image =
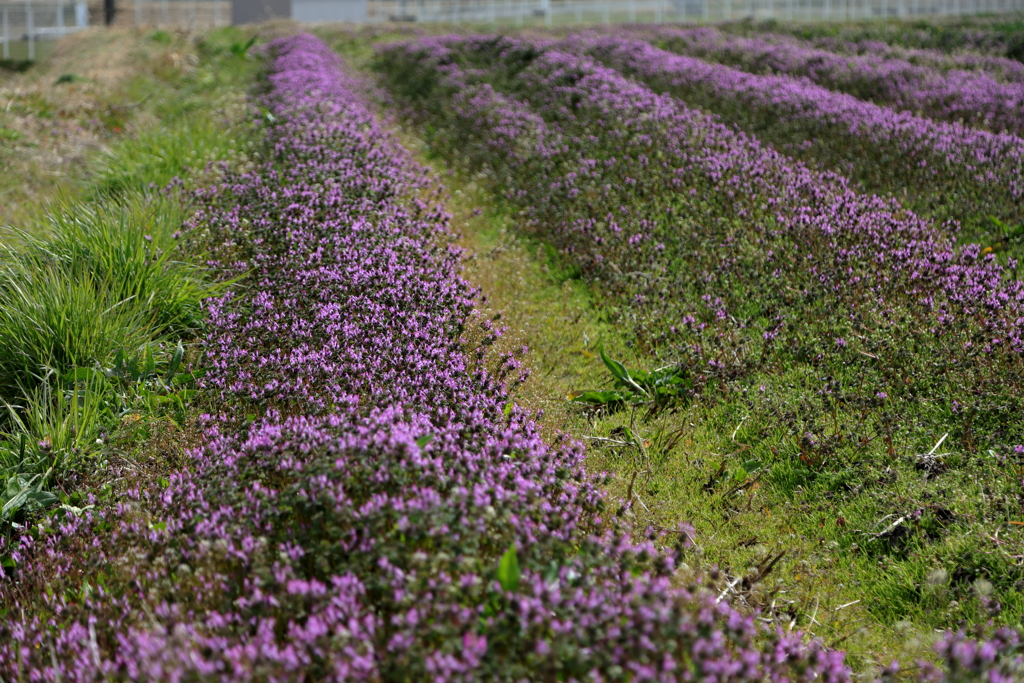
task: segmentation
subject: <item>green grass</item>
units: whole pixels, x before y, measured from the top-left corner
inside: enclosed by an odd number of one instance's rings
[[[55,492],[74,493],[83,481],[90,481],[93,463],[108,449],[106,442],[120,431],[141,435],[150,423],[174,424],[178,430],[188,418],[187,400],[196,392],[192,386],[201,370],[196,352],[188,346],[203,328],[202,300],[224,291],[231,284],[206,272],[198,240],[182,235],[191,211],[188,189],[216,182],[228,166],[236,171],[249,163],[249,155],[257,143],[256,130],[246,124],[244,92],[257,72],[258,62],[229,47],[238,41],[232,30],[215,31],[201,42],[193,68],[181,69],[170,51],[139,59],[139,67],[115,95],[131,103],[107,105],[102,122],[110,131],[129,125],[135,134],[115,137],[107,151],[90,158],[84,181],[48,198],[22,215],[39,215],[43,218],[5,229],[0,237],[0,524],[24,518],[59,500]],[[38,94],[17,104],[40,115],[58,115],[55,103]],[[180,36],[160,35],[147,38],[159,51],[185,47]],[[78,499],[61,493],[64,503]]]
[[[604,380],[604,370],[598,362],[598,346],[603,345],[612,353],[624,358],[634,358],[634,340],[610,321],[595,301],[597,294],[572,264],[567,264],[550,250],[550,245],[520,233],[517,229],[515,214],[480,183],[456,173],[449,182],[454,194],[447,204],[455,215],[454,224],[461,235],[461,245],[473,255],[466,260],[466,274],[488,296],[478,310],[478,315],[508,329],[491,353],[520,350],[524,344],[529,348],[525,359],[532,371],[529,380],[521,389],[516,401],[532,409],[545,411],[544,427],[550,430],[567,429],[582,434],[587,431],[588,418],[566,400],[568,393]],[[439,171],[448,171],[443,161],[429,156],[429,150],[419,147],[425,159]],[[406,140],[406,146],[417,149],[416,140]]]
[[[94,192],[98,195],[108,194],[116,196],[131,191],[141,191],[164,188],[175,178],[204,172],[210,164],[233,160],[238,153],[236,138],[226,138],[224,128],[204,116],[189,115],[160,128],[143,131],[133,139],[116,146],[100,158],[95,178]]]
[[[195,69],[188,72],[170,69],[158,62],[153,74],[172,87],[154,88],[152,76],[140,75],[130,85],[127,97],[148,104],[160,125],[146,127],[130,138],[123,138],[97,160],[91,184],[95,195],[110,194],[165,188],[176,177],[209,182],[208,172],[216,173],[220,161],[234,167],[244,165],[252,148],[251,129],[245,116],[245,105],[238,85],[252,79],[257,67],[255,61],[236,47],[248,34],[232,27],[211,32],[198,41],[199,62]],[[147,38],[158,45],[171,45],[169,33],[156,31]]]
[[[251,55],[235,55],[230,46],[253,35],[232,29],[223,29],[200,35],[158,32],[148,35],[125,30],[92,31],[66,38],[51,57],[37,62],[23,74],[0,70],[0,77],[11,94],[0,109],[0,164],[11,171],[0,175],[0,226],[8,222],[26,230],[41,219],[46,203],[59,192],[70,198],[86,197],[90,193],[162,187],[187,166],[194,171],[186,176],[194,183],[207,182],[219,172],[215,165],[206,173],[209,162],[227,161],[230,166],[244,166],[251,150],[244,92],[259,65]],[[182,136],[194,136],[195,147],[174,143]],[[96,164],[96,149],[107,149],[105,164]],[[170,146],[160,150],[161,139]]]
[[[62,487],[105,447],[101,434],[117,430],[127,414],[134,413],[157,418],[172,413],[180,416],[192,375],[178,376],[185,351],[180,342],[192,340],[202,327],[202,300],[223,290],[228,283],[212,281],[199,265],[202,255],[179,244],[178,234],[189,208],[179,195],[145,194],[136,191],[100,201],[64,203],[52,208],[46,229],[11,234],[0,258],[0,361],[0,489],[0,504],[7,506],[0,523],[32,512],[34,502],[55,500],[41,496],[55,486]],[[16,505],[19,492],[31,485],[39,496]]]
[[[47,235],[41,238],[26,232],[16,233],[18,246],[7,250],[0,264],[0,389],[9,396],[43,377],[51,368],[61,374],[70,369],[106,363],[118,351],[133,353],[146,343],[192,335],[202,323],[201,301],[223,286],[210,284],[195,262],[196,255],[183,252],[175,235],[180,231],[187,209],[180,199],[135,194],[122,197],[122,202],[63,204],[51,212]]]
[[[24,62],[29,62],[29,45],[28,41],[22,40],[12,40],[9,46],[9,52],[10,56],[0,63],[0,68],[20,70],[24,68]],[[33,62],[39,62],[45,60],[56,48],[59,41],[53,40],[36,40],[34,47],[34,57]]]
[[[17,404],[6,403],[6,437],[0,444],[0,469],[6,482],[19,478],[23,480],[38,476],[40,484],[47,485],[52,475],[80,465],[82,456],[94,450],[106,409],[104,403],[103,380],[101,375],[90,376],[79,382],[65,382],[51,373],[26,393]]]

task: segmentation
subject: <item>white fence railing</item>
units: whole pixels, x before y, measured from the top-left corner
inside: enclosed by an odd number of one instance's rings
[[[80,0],[49,0],[42,2],[38,0],[27,0],[22,2],[6,3],[0,2],[0,41],[3,59],[12,59],[11,46],[16,43],[24,43],[27,47],[27,57],[31,60],[35,59],[36,41],[57,38],[68,33],[80,30],[88,26],[89,22],[87,3]]]
[[[518,26],[551,26],[630,22],[727,21],[741,18],[822,21],[950,16],[1024,11],[1024,0],[315,0],[318,6],[334,2],[360,5],[359,10],[338,15],[373,23],[392,21]],[[20,58],[36,59],[36,41],[55,38],[103,22],[102,3],[79,0],[0,0],[0,43],[4,60],[12,58],[12,46],[18,46]],[[233,2],[256,2],[260,0],[116,0],[115,24],[195,30],[224,26],[231,22]],[[292,14],[301,3],[292,0]],[[89,4],[93,5],[91,18]]]
[[[206,29],[231,24],[232,4],[231,0],[118,0],[116,21],[120,24],[129,23],[139,26],[171,27],[189,30]],[[254,2],[259,0],[235,0]]]
[[[5,61],[14,58],[35,60],[37,56],[37,41],[57,38],[93,25],[102,25],[105,19],[103,3],[95,0],[0,0],[0,54]],[[232,0],[116,0],[113,24],[124,26],[139,26],[186,30],[196,30],[224,26],[231,23]]]
[[[808,21],[830,21],[970,15],[1024,11],[1024,0],[386,0],[371,0],[369,18],[370,22],[399,21],[529,25],[556,25],[634,22],[702,21],[707,22],[737,20],[742,18]]]

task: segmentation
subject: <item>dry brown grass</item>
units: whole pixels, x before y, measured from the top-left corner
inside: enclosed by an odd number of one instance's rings
[[[49,57],[24,74],[0,73],[0,225],[28,227],[39,217],[48,202],[59,194],[76,196],[88,174],[88,159],[104,149],[107,144],[145,124],[149,115],[143,105],[146,98],[145,81],[164,78],[192,67],[197,62],[189,40],[180,38],[167,45],[147,40],[141,31],[94,29],[63,38]]]

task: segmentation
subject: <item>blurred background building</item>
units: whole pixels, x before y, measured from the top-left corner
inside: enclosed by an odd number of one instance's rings
[[[559,26],[627,22],[714,22],[749,18],[758,20],[835,21],[952,16],[1019,11],[1024,9],[1024,0],[0,0],[0,51],[4,60],[33,60],[43,56],[56,38],[92,25],[133,26],[187,31],[202,30],[231,24],[246,25],[274,18],[292,19],[301,22],[444,22],[499,26]]]

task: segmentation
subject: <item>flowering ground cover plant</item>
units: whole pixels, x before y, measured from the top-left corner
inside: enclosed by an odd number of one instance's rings
[[[1021,179],[1024,166],[1024,139],[1011,134],[977,130],[963,124],[937,121],[893,110],[789,76],[748,74],[731,67],[663,51],[646,43],[613,36],[593,41],[588,49],[601,59],[659,90],[666,89],[694,106],[704,107],[788,154],[846,175],[867,191],[904,198],[909,208],[940,221],[957,220],[973,240],[983,236],[994,245],[1000,239],[991,233],[991,215],[1013,227],[1024,222]]]
[[[209,390],[220,398],[184,468],[158,481],[137,481],[115,506],[45,520],[1,550],[7,558],[0,581],[0,676],[5,680],[591,680],[844,681],[850,678],[841,655],[791,633],[765,632],[726,604],[674,584],[676,564],[689,543],[688,530],[632,539],[620,505],[606,498],[581,467],[581,448],[570,441],[542,442],[530,415],[514,406],[505,386],[522,372],[513,356],[487,353],[494,331],[466,349],[472,291],[458,275],[458,258],[434,182],[378,124],[326,45],[305,34],[271,43],[262,121],[268,122],[265,163],[198,196],[206,205],[191,226],[217,246],[213,257],[226,274],[245,273],[244,287],[209,306]],[[997,651],[984,666],[1009,661]]]
[[[844,44],[881,44],[907,49],[924,49],[942,52],[955,56],[962,53],[987,55],[1024,62],[1024,25],[1016,13],[1002,15],[951,17],[933,20],[883,22],[869,21],[834,23],[792,23],[772,21],[760,22],[743,21],[723,24],[725,30],[741,34],[762,31],[788,33],[809,40],[838,41]]]
[[[772,34],[764,34],[747,37],[731,36],[709,27],[693,29],[657,29],[652,37],[660,47],[678,53],[731,65],[752,73],[780,74],[805,77],[819,85],[877,103],[947,121],[962,121],[995,132],[1006,130],[1019,136],[1024,129],[1024,82],[1003,83],[986,73],[956,69],[944,70],[873,52],[853,55],[837,53]],[[1024,63],[1010,62],[1023,69]]]
[[[988,463],[1013,462],[1022,434],[1014,396],[1021,368],[1020,350],[1015,350],[1021,292],[1014,268],[1002,266],[975,245],[958,246],[941,225],[920,218],[894,201],[857,193],[842,176],[813,171],[671,97],[660,95],[583,55],[598,40],[589,35],[558,41],[485,36],[433,38],[381,47],[376,66],[397,100],[421,123],[431,150],[490,182],[535,237],[556,246],[594,288],[608,315],[635,334],[641,356],[653,367],[673,366],[691,389],[675,429],[701,415],[724,432],[721,449],[740,443],[763,491],[772,501],[798,500],[821,511],[842,502],[841,516],[815,515],[806,530],[841,549],[841,574],[858,576],[882,622],[914,618],[934,626],[955,626],[956,620],[987,622],[995,608],[987,593],[964,591],[979,575],[994,582],[1009,624],[1020,611],[1019,568],[1001,551],[961,543],[975,514],[996,524],[1004,501],[1018,499],[1020,482],[997,473]],[[941,601],[960,591],[953,622],[930,607],[927,578],[937,565],[966,568]],[[738,465],[725,458],[693,476],[695,495],[703,495]],[[964,455],[928,460],[944,432],[955,440]],[[885,514],[904,509],[891,529],[875,526]],[[969,489],[986,501],[967,513]],[[969,601],[978,608],[972,616],[958,610]],[[910,518],[916,530],[900,530]],[[679,507],[662,509],[668,519]]]
[[[944,72],[958,70],[979,72],[1003,82],[1012,83],[1024,83],[1024,62],[1015,59],[966,50],[949,53],[934,49],[905,47],[868,39],[849,41],[834,37],[820,37],[809,42],[815,46],[835,53],[853,55],[873,54],[879,57],[906,61],[914,65],[932,68]]]
[[[799,259],[771,249],[770,262],[787,263],[786,278],[798,278],[800,289],[810,286],[804,277],[842,297],[860,296],[865,279],[872,300],[886,292],[896,300],[925,301],[924,309],[940,316],[943,328],[928,333],[942,335],[956,319],[990,302],[1007,311],[986,321],[987,329],[1005,328],[1006,339],[1015,349],[1022,288],[1006,269],[974,247],[958,248],[944,232],[892,202],[852,191],[841,175],[816,173],[668,97],[659,96],[586,58],[558,50],[558,45],[508,39],[431,39],[384,50],[382,67],[397,83],[414,75],[451,96],[459,107],[449,114],[460,125],[475,124],[460,134],[476,145],[457,148],[477,163],[490,164],[499,179],[511,183],[521,178],[531,185],[510,191],[509,198],[523,201],[536,224],[555,231],[554,237],[589,270],[609,275],[633,268],[658,269],[687,250],[679,248],[689,226],[702,222],[733,223],[733,228],[763,219],[761,244],[793,249],[784,237],[800,235],[800,252],[815,254],[814,235],[827,235],[821,251],[836,262],[828,267],[816,259],[805,277]],[[658,307],[676,305],[661,281],[645,292],[642,285],[627,293],[633,305],[656,295]],[[703,307],[711,322],[729,317],[730,306],[722,301]],[[746,264],[746,282],[740,288],[736,303],[745,298],[760,270]],[[470,63],[487,62],[488,70],[458,69],[459,57]],[[666,331],[652,329],[645,341],[655,347]],[[590,46],[586,38],[566,43],[571,50]],[[894,262],[880,257],[876,251],[901,254]],[[784,275],[778,267],[765,275],[773,281]],[[404,51],[420,62],[402,63]],[[640,195],[646,208],[630,207]],[[426,101],[429,113],[439,103]],[[661,239],[675,240],[674,249]]]
[[[615,379],[612,390],[583,392],[596,424],[633,412],[604,439],[637,451],[650,472],[679,455],[645,430],[699,422],[725,434],[713,446],[740,450],[713,462],[686,461],[684,494],[715,499],[711,524],[724,528],[742,516],[783,517],[791,536],[814,538],[817,548],[799,561],[829,567],[869,603],[863,613],[882,625],[909,618],[918,629],[947,629],[929,662],[902,674],[885,659],[853,673],[837,636],[824,643],[799,632],[860,600],[803,613],[763,580],[785,557],[768,553],[752,575],[709,567],[703,552],[716,533],[678,507],[645,508],[655,481],[634,471],[621,501],[585,465],[583,447],[564,434],[542,439],[538,416],[516,404],[526,371],[493,324],[474,315],[479,295],[463,277],[443,187],[382,125],[367,102],[369,85],[348,75],[338,57],[313,35],[287,36],[267,44],[253,118],[263,141],[256,162],[191,195],[196,212],[175,240],[209,246],[209,267],[224,280],[202,307],[205,404],[186,458],[157,473],[128,473],[82,508],[63,507],[0,540],[0,680],[545,681],[749,681],[842,683],[854,679],[1002,682],[1024,676],[1017,621],[1024,608],[1023,545],[1010,521],[1020,509],[1024,430],[1020,390],[1024,294],[1013,259],[999,260],[895,200],[864,194],[842,175],[817,171],[708,114],[600,64],[624,44],[589,34],[554,41],[484,37],[421,38],[382,48],[375,61],[392,99],[420,125],[430,153],[474,175],[573,279],[586,280],[602,298],[601,315],[631,334],[642,369],[596,352]]]

